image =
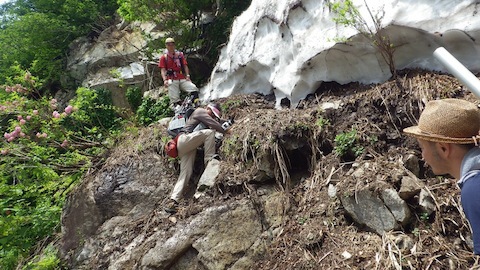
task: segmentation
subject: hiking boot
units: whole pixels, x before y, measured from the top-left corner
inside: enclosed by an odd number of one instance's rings
[[[165,206],[164,209],[167,213],[173,214],[177,212],[178,208],[178,202],[172,199],[170,199]]]
[[[220,161],[220,156],[218,154],[214,154],[212,157],[212,159],[215,159]]]

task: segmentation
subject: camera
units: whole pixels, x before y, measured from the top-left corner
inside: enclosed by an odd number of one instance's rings
[[[226,121],[222,124],[222,128],[225,130],[226,130],[233,125],[234,121],[234,119],[230,119]]]
[[[168,69],[166,73],[168,76],[174,76],[174,71],[172,69]]]

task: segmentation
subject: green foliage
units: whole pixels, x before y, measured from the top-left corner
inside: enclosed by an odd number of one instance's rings
[[[330,123],[329,119],[323,118],[322,116],[318,118],[315,124],[320,128],[323,128],[330,125]]]
[[[108,139],[117,134],[121,126],[118,116],[113,106],[108,91],[78,88],[77,97],[64,109],[59,109],[56,100],[45,97],[35,98],[34,90],[27,85],[35,85],[35,79],[27,72],[20,72],[11,77],[19,84],[12,86],[0,86],[0,120],[0,131],[4,133],[0,143],[0,269],[14,269],[19,260],[27,257],[37,242],[53,234],[59,227],[61,211],[66,196],[87,169],[100,160],[102,154],[109,144]],[[47,256],[35,265],[31,265],[30,269],[53,269],[58,260],[51,256]]]
[[[232,156],[237,154],[238,153],[237,150],[239,150],[237,146],[237,143],[239,139],[238,135],[232,135],[225,138],[222,143],[222,152],[227,156]],[[257,141],[258,143],[253,147],[257,148],[259,144],[258,140]]]
[[[136,112],[139,107],[142,103],[142,92],[140,88],[136,87],[131,87],[127,89],[126,94],[126,98],[130,105],[133,111]]]
[[[140,124],[145,126],[157,121],[162,118],[170,116],[174,113],[173,112],[169,105],[170,101],[168,96],[164,96],[156,100],[149,98],[144,98],[141,104],[138,108],[136,115],[137,120]]]
[[[237,108],[239,108],[243,105],[244,105],[242,101],[237,99],[230,99],[225,102],[221,104],[220,104],[222,112],[225,114],[227,114],[231,111]]]
[[[202,10],[210,10],[212,4],[212,0],[199,0],[195,1],[183,0],[118,0],[119,7],[118,12],[122,17],[129,21],[139,20],[140,21],[154,21],[162,25],[162,28],[167,29],[168,35],[176,37],[176,43],[182,45],[188,44],[188,46],[192,46],[196,39],[201,34],[200,19]],[[162,41],[156,46],[164,46]],[[182,33],[181,37],[177,33]]]
[[[308,218],[309,217],[298,217],[297,220],[298,224],[303,225],[307,222]]]
[[[429,214],[427,212],[423,212],[422,214],[421,212],[420,219],[423,221],[428,221],[429,219]]]
[[[358,145],[357,130],[353,129],[347,133],[343,133],[337,134],[334,140],[335,144],[334,151],[335,151],[337,155],[342,156],[349,155],[347,154],[352,154],[356,157],[357,157],[363,153],[364,149],[362,146]]]
[[[177,46],[180,50],[184,51],[188,48],[193,48],[198,52],[207,56],[210,60],[212,65],[216,61],[221,45],[227,41],[232,23],[234,18],[240,14],[250,5],[251,1],[235,0],[223,0],[219,1],[220,5],[214,22],[207,25],[201,25],[201,17],[202,11],[210,11],[216,7],[217,0],[199,0],[195,1],[185,0],[118,0],[119,7],[118,12],[122,17],[129,21],[139,20],[140,21],[155,21],[168,31],[167,35],[175,38]],[[164,40],[152,40],[149,45],[150,53],[164,47]]]
[[[388,35],[384,35],[380,30],[382,29],[382,24],[381,22],[383,18],[382,11],[375,15],[374,15],[365,1],[365,6],[371,19],[373,22],[373,28],[369,24],[359,11],[353,4],[352,0],[343,0],[336,2],[331,2],[329,5],[334,15],[333,20],[337,23],[349,27],[353,27],[363,35],[370,40],[371,44],[377,48],[382,56],[382,57],[389,67],[392,76],[396,79],[397,77],[394,55],[396,49]]]
[[[86,131],[91,135],[94,134],[98,135],[99,127],[108,130],[114,130],[120,126],[122,118],[121,118],[117,108],[113,106],[113,104],[110,91],[105,89],[91,89],[82,87],[82,88],[77,89],[76,94],[77,94],[76,98],[72,100],[71,105],[76,108],[82,108],[70,118],[65,120],[73,127],[76,132],[81,130]],[[83,133],[82,133],[82,135],[88,135]]]
[[[204,47],[207,55],[212,61],[216,61],[219,53],[219,51],[228,40],[228,39],[234,19],[249,7],[251,3],[251,0],[221,0],[221,7],[219,14],[214,23],[207,25],[207,26],[203,34],[204,38]]]
[[[361,23],[363,20],[358,10],[353,4],[352,0],[344,0],[342,1],[330,3],[330,7],[332,11],[336,16],[332,19],[337,23],[346,26],[356,27],[356,29],[364,27]]]
[[[57,255],[57,251],[53,246],[49,245],[44,250],[43,254],[40,256],[35,258],[34,261],[27,263],[27,264],[24,268],[24,269],[29,270],[53,270],[60,269],[61,267],[61,262]]]
[[[105,22],[112,19],[117,6],[115,0],[99,1],[87,0],[83,1],[77,0],[61,0],[57,1],[39,0],[18,0],[3,7],[0,11],[1,24],[0,29],[0,78],[0,84],[6,83],[11,74],[8,69],[17,63],[23,69],[29,69],[31,73],[45,81],[51,83],[59,81],[60,75],[64,73],[64,57],[71,42],[77,37],[88,34],[94,28],[100,29],[104,28]]]

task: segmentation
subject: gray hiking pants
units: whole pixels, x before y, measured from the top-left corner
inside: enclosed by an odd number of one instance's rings
[[[192,176],[197,147],[204,145],[204,164],[207,164],[212,158],[215,153],[215,131],[211,129],[206,129],[197,131],[187,134],[181,134],[178,139],[177,145],[178,153],[180,160],[180,174],[172,192],[171,199],[172,199],[178,202],[181,198],[186,184]]]
[[[170,100],[170,104],[173,104],[181,101],[180,96],[180,91],[182,90],[187,92],[190,93],[198,91],[198,88],[191,81],[184,79],[180,79],[182,80],[173,80],[171,84],[168,87],[168,92]]]

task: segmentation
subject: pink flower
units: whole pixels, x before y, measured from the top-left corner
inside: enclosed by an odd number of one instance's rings
[[[0,152],[2,155],[7,155],[9,153],[8,149],[2,149]]]
[[[37,132],[36,135],[37,138],[43,138],[41,137],[45,138],[48,136],[46,135],[48,134],[44,133]]]
[[[51,101],[50,99],[50,106],[55,109],[56,107],[57,109],[57,100],[56,99],[52,99]]]
[[[26,117],[27,120],[31,120],[31,116],[30,115]]]
[[[65,148],[68,147],[69,144],[67,140],[66,139],[62,142],[61,147]]]
[[[38,115],[38,110],[33,110],[33,114],[36,115]]]
[[[11,135],[12,134],[10,134],[6,132],[4,134],[4,138],[7,139],[9,139]]]
[[[19,135],[21,136],[19,137],[25,137],[25,133],[21,132]]]
[[[65,109],[65,113],[68,114],[72,113],[73,107],[70,105],[68,105]]]
[[[11,134],[11,136],[17,137],[21,132],[22,130],[20,126],[16,126],[14,130]]]
[[[22,120],[24,118],[20,115],[18,115],[17,118],[17,120]]]
[[[20,121],[20,125],[24,125],[26,122],[26,120],[25,119],[21,119]]]
[[[10,142],[14,140],[16,138],[12,136],[13,137],[8,138],[7,141]]]
[[[60,118],[60,113],[59,115],[58,111],[54,111],[52,115],[53,115],[54,118]]]

